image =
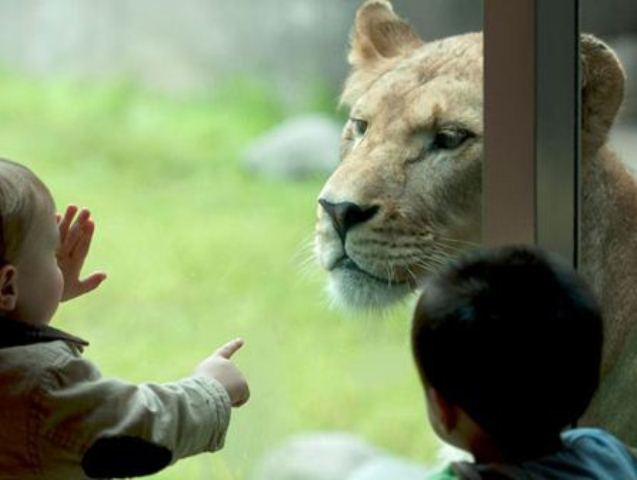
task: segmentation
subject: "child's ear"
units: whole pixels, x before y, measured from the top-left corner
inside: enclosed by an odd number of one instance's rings
[[[17,277],[17,269],[12,265],[8,264],[0,267],[0,312],[8,312],[14,310],[16,305],[18,296]]]
[[[448,433],[452,432],[455,428],[458,422],[458,410],[456,406],[447,401],[436,389],[428,385],[426,388],[427,401],[431,404],[430,408],[433,407],[437,413],[438,420],[441,426]]]

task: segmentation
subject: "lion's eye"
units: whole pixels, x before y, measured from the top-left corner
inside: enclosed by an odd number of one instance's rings
[[[368,122],[364,120],[360,119],[352,118],[351,120],[352,122],[354,131],[357,136],[362,136],[366,133],[368,126]]]
[[[463,129],[449,129],[447,130],[442,130],[437,133],[432,141],[431,148],[435,150],[451,150],[457,148],[461,145],[468,139],[474,135],[470,132]]]

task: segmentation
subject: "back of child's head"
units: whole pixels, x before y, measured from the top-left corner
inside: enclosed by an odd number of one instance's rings
[[[527,247],[509,247],[493,250],[482,250],[463,257],[433,277],[426,287],[416,308],[412,330],[412,348],[421,378],[451,404],[459,406],[503,449],[522,449],[547,439],[554,439],[561,430],[573,423],[582,415],[598,385],[602,343],[602,323],[599,307],[587,286],[571,268],[535,248]]]
[[[46,186],[26,167],[8,160],[0,159],[0,264],[14,262],[20,254],[21,248],[26,240],[31,229],[41,215],[54,215],[54,204],[50,193]]]

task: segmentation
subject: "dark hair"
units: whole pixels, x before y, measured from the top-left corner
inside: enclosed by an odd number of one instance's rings
[[[589,288],[570,267],[532,247],[508,247],[499,249],[477,251],[458,260],[433,277],[426,287],[416,307],[412,329],[413,354],[422,379],[437,390],[447,401],[462,408],[503,448],[521,448],[534,442],[556,437],[563,428],[574,422],[582,415],[598,385],[602,343],[602,323],[600,310]]]

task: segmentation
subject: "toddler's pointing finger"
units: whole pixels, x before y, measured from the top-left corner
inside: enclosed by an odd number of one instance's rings
[[[244,340],[240,338],[237,338],[223,345],[223,346],[216,350],[215,355],[217,355],[227,359],[230,359],[235,352],[241,348],[244,344]]]

